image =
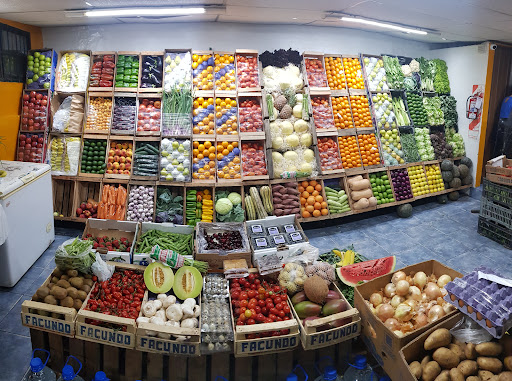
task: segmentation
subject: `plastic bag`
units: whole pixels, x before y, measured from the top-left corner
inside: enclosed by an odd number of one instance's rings
[[[108,264],[104,261],[103,260],[98,252],[96,254],[96,261],[92,264],[91,269],[94,275],[98,276],[98,281],[102,282],[107,280],[111,278],[115,270],[115,266],[113,265]]]
[[[493,337],[488,331],[478,325],[474,320],[467,316],[464,316],[451,330],[450,328],[450,332],[458,341],[469,343],[478,344],[491,341]]]
[[[52,129],[55,131],[63,132],[67,132],[67,129],[69,122],[72,97],[68,95],[64,100],[55,114],[53,118],[53,122]]]
[[[96,259],[95,255],[92,251],[92,241],[82,240],[78,237],[67,240],[59,246],[55,253],[55,262],[57,267],[62,271],[74,269],[83,273],[89,273],[92,265]]]
[[[279,251],[277,253],[283,264],[292,263],[297,263],[303,265],[311,264],[318,259],[319,255],[319,249],[315,247],[308,243],[302,243],[304,244],[297,245],[287,250]]]
[[[0,206],[0,246],[7,240],[8,236],[8,227],[7,218],[3,208],[1,204]]]

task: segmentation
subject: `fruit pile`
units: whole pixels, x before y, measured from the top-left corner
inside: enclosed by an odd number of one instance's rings
[[[393,127],[387,130],[385,129],[380,129],[380,137],[382,148],[382,154],[385,166],[402,164],[405,162],[404,157],[405,155],[401,148],[402,148],[399,132],[397,127]]]
[[[215,124],[214,120],[215,118],[215,112],[214,99],[210,98],[204,99],[203,97],[199,97],[194,100],[193,105],[193,134],[214,134],[215,130],[214,128]]]
[[[27,56],[27,62],[26,81],[28,89],[50,89],[51,85],[52,50],[40,52],[36,51]]]
[[[343,169],[341,158],[340,158],[338,146],[336,142],[335,137],[320,137],[317,144],[319,152],[321,170],[324,171]]]
[[[312,110],[315,127],[318,129],[333,128],[335,127],[333,116],[332,109],[329,103],[329,100],[327,96],[312,96],[311,99]]]
[[[237,54],[236,57],[237,72],[238,86],[239,89],[250,88],[259,88],[259,71],[258,64],[257,55],[251,55]]]
[[[199,179],[203,180],[206,179],[215,180],[216,164],[215,160],[216,156],[216,149],[214,144],[210,141],[205,141],[201,143],[197,141],[193,141],[193,158],[192,177],[195,179]]]
[[[355,127],[360,128],[373,126],[368,99],[366,95],[359,95],[357,96],[350,96],[350,103],[352,115]]]
[[[215,78],[215,89],[223,91],[230,90],[236,90],[236,82],[235,71],[234,56],[230,54],[218,55],[220,54],[215,54],[214,66]]]
[[[97,283],[93,289],[85,309],[95,312],[132,319],[137,319],[139,314],[146,287],[144,280],[143,274],[131,270],[117,269],[109,280]],[[95,320],[90,321],[86,320],[86,323],[94,325],[102,325],[105,323]],[[122,326],[121,330],[126,332],[126,326]]]
[[[237,103],[236,99],[226,98],[215,98],[215,105],[216,103],[215,109],[216,131],[217,135],[231,135],[238,134],[237,109]]]
[[[188,189],[186,195],[186,224],[188,225],[195,226],[199,222],[213,222],[213,203],[211,191],[207,189],[200,191]]]
[[[341,97],[332,97],[331,99],[333,111],[335,126],[339,129],[343,129],[354,128],[354,122],[352,116],[349,102],[349,98],[345,96]]]
[[[80,170],[81,173],[104,174],[106,166],[105,159],[106,154],[107,140],[85,139],[84,140]]]
[[[406,93],[407,101],[407,105],[412,122],[416,126],[423,126],[427,125],[428,121],[426,112],[423,103],[422,98],[420,95],[413,93]]]
[[[354,168],[362,166],[361,156],[360,154],[356,136],[338,136],[338,142],[339,150],[342,162],[343,168]]]
[[[303,218],[316,217],[325,216],[329,214],[327,207],[327,203],[324,199],[322,195],[322,185],[314,179],[309,181],[302,181],[298,187],[300,193],[301,213]]]
[[[93,56],[93,62],[89,82],[89,87],[113,87],[114,72],[115,64],[115,56],[112,54],[106,54],[104,55],[97,55]]]
[[[177,181],[179,182],[190,181],[190,172],[191,168],[190,157],[190,140],[180,140],[164,138],[161,142],[160,175],[161,180],[170,181]],[[204,152],[206,148],[202,151],[205,158],[204,154],[210,154],[210,152]],[[199,150],[197,150],[197,154],[199,155]],[[211,147],[211,143],[207,146]],[[211,169],[209,165],[208,170]]]
[[[349,89],[364,89],[364,83],[361,66],[360,62],[358,58],[343,58],[343,64],[345,72],[346,80]]]
[[[44,93],[33,91],[26,93],[23,96],[22,118],[21,131],[45,131],[48,125],[48,96]]]
[[[429,164],[425,166],[427,180],[430,192],[433,193],[441,191],[445,189],[440,168],[438,164]]]
[[[76,217],[81,218],[97,218],[97,211],[98,203],[92,200],[88,200],[87,202],[82,202],[76,210]]]
[[[391,187],[390,181],[386,172],[379,172],[377,173],[370,173],[369,176],[371,184],[372,191],[374,196],[377,200],[377,205],[393,202],[395,201]]]
[[[44,135],[40,134],[20,134],[18,139],[17,160],[20,161],[38,163],[42,162],[43,158],[43,151],[45,143]]]
[[[213,78],[214,78],[213,71],[214,73],[214,59],[211,54],[204,55],[192,54],[192,65],[193,83],[196,90],[213,90],[214,86]]]
[[[88,240],[93,242],[93,249],[102,248],[106,248],[110,251],[125,252],[130,252],[132,243],[125,237],[122,237],[118,239],[113,237],[104,236],[100,237],[93,237],[91,233],[87,233],[84,239]]]
[[[133,133],[132,131],[134,130],[136,122],[136,112],[137,114],[136,103],[137,101],[135,97],[128,97],[116,96],[115,98],[113,111],[112,122],[112,131],[125,131],[129,133]]]
[[[241,178],[240,154],[240,150],[238,147],[238,142],[234,141],[234,142],[223,141],[217,145],[217,165],[218,169],[217,174],[218,179],[237,179]]]
[[[324,185],[325,195],[326,193],[327,202],[330,214],[335,214],[342,213],[350,211],[350,205],[349,207],[348,197],[346,193],[343,189],[337,189],[340,187],[332,188]]]
[[[256,176],[267,175],[267,171],[265,157],[265,150],[263,142],[247,142],[242,144],[242,168],[244,176]]]
[[[408,199],[413,198],[413,195],[407,169],[404,168],[402,169],[391,170],[391,178],[395,196],[396,201],[400,201]]]
[[[89,102],[86,125],[85,129],[95,130],[99,130],[103,131],[108,132],[111,123],[112,105],[112,98],[96,97],[91,97]]]
[[[116,67],[115,85],[116,87],[133,88],[138,88],[139,66],[139,56],[119,55]]]
[[[397,126],[394,113],[392,106],[392,99],[390,95],[385,93],[379,94],[373,94],[372,101],[374,106],[376,122],[379,129],[388,129],[393,128]]]
[[[133,143],[110,141],[110,149],[108,153],[107,165],[107,169],[106,173],[111,174],[119,174],[130,175],[131,170],[133,152],[132,151],[133,147]]]
[[[161,114],[161,101],[144,98],[145,99],[139,99],[139,104],[137,122],[137,132],[160,132]]]
[[[265,280],[258,274],[250,273],[247,278],[234,279],[230,280],[230,288],[231,302],[236,325],[252,325],[260,323],[269,323],[288,320],[292,319],[290,306],[288,305],[286,289],[282,288],[272,280]],[[247,339],[285,335],[289,333],[289,330],[280,330],[260,333],[248,334]]]
[[[386,73],[383,64],[383,60],[375,57],[365,57],[364,60],[365,68],[365,72],[368,80],[369,86],[369,91],[385,91],[390,90],[386,81]]]
[[[304,58],[305,65],[308,82],[309,87],[326,87],[328,86],[326,74],[321,59],[311,58]]]
[[[381,163],[377,141],[374,133],[369,134],[362,134],[358,135],[358,140],[361,158],[364,166],[378,165]]]
[[[325,65],[326,73],[328,84],[331,90],[342,90],[346,89],[345,75],[344,71],[341,57],[325,57]]]
[[[239,120],[240,132],[263,132],[263,123],[262,110],[259,101],[252,99],[244,99],[239,105],[238,110]]]
[[[205,234],[204,236],[206,243],[206,250],[221,250],[225,251],[232,250],[240,250],[243,246],[242,237],[239,231],[228,231],[221,233]]]

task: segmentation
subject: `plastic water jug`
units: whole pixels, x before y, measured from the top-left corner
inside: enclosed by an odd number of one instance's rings
[[[343,377],[343,381],[365,381],[378,380],[378,378],[373,372],[371,367],[367,364],[367,360],[365,356],[361,355],[357,355],[354,360],[354,364],[349,363],[349,367],[345,373]]]
[[[92,381],[109,381],[111,380],[107,378],[106,374],[102,371],[97,371],[94,378]]]
[[[287,376],[286,381],[297,381],[299,380],[298,376],[295,372],[297,371],[295,370],[301,370],[304,375],[305,379],[303,380],[306,381],[308,380],[308,375],[300,364],[297,364],[290,374]]]
[[[338,375],[332,359],[330,356],[326,356],[319,359],[315,364],[315,368],[320,375],[314,381],[341,381],[342,377]],[[322,369],[320,366],[320,362],[328,360],[329,365],[327,365]]]
[[[82,369],[82,365],[80,361],[75,357],[70,355],[66,360],[65,366],[63,368],[61,377],[59,377],[58,381],[84,381],[78,374],[81,370]],[[68,364],[68,363],[71,357],[72,358],[79,364],[79,368],[77,372],[75,374],[74,370],[72,366]]]
[[[215,381],[228,381],[227,379],[221,376],[217,376],[215,379]]]
[[[22,381],[56,381],[56,376],[55,372],[48,367],[46,365],[50,357],[50,354],[47,350],[35,348],[32,354],[32,358],[30,362],[30,369],[25,375]],[[41,358],[35,356],[36,351],[46,352],[47,355],[46,360],[43,365]]]

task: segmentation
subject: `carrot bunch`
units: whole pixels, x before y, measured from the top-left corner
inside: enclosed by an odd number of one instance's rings
[[[101,200],[98,206],[97,214],[99,219],[123,220],[125,219],[126,207],[126,202],[127,192],[125,188],[121,185],[117,188],[114,186],[108,185],[104,185],[103,187]]]

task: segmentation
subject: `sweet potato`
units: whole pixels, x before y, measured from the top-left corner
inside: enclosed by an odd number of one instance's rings
[[[500,343],[494,342],[485,342],[487,343],[482,343],[475,346],[475,349],[478,354],[482,356],[495,357],[499,356],[502,352],[503,351],[503,347]]]
[[[433,354],[433,358],[442,368],[446,369],[450,369],[455,367],[459,364],[460,360],[458,355],[449,349],[444,347],[442,347],[437,349]]]
[[[445,346],[449,345],[451,342],[451,335],[448,330],[444,328],[440,328],[431,333],[427,338],[424,343],[424,350],[431,350],[439,348]]]
[[[280,208],[275,208],[274,210],[274,214],[277,216],[283,216],[284,214],[284,210]]]
[[[481,356],[477,358],[477,364],[481,371],[482,370],[487,370],[495,374],[496,374],[500,373],[503,367],[503,364],[499,359],[490,357],[483,357]]]

